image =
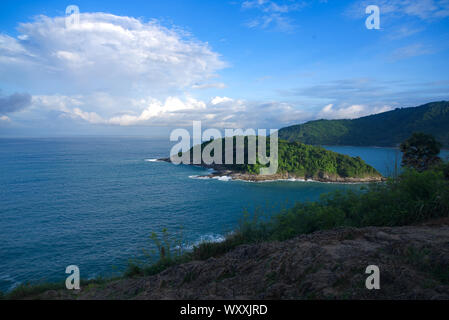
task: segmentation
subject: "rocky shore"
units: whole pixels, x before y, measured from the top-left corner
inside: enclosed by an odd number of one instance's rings
[[[227,178],[231,180],[238,180],[252,182],[263,182],[287,180],[310,181],[314,181],[328,183],[364,183],[381,182],[386,181],[386,178],[381,176],[360,177],[343,177],[336,175],[329,175],[320,173],[318,176],[311,177],[299,176],[286,172],[279,173],[274,175],[261,175],[239,172],[230,170],[222,165],[209,165],[202,163],[200,166],[207,169],[211,169],[214,171],[207,175],[201,176],[198,178]],[[158,160],[171,163],[170,158],[163,158]]]

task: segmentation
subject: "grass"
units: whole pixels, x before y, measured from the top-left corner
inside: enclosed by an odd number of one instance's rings
[[[58,291],[66,288],[65,282],[43,282],[39,283],[29,283],[21,284],[8,293],[0,292],[0,299],[11,300],[18,300],[26,298],[28,299],[32,299],[44,292],[52,290]],[[86,287],[105,284],[107,282],[115,279],[111,279],[97,278],[98,279],[84,280],[79,281],[81,287]]]

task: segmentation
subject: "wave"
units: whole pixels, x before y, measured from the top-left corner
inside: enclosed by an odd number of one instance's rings
[[[192,243],[186,243],[182,244],[182,245],[183,250],[192,251],[194,247],[198,246],[203,243],[219,243],[225,241],[226,239],[223,235],[213,234],[208,234],[201,236],[199,239]],[[179,246],[177,246],[176,249],[179,249]]]
[[[219,176],[215,177],[211,177],[214,179],[221,181],[225,181],[225,182],[233,180],[232,179],[232,177],[228,176]]]
[[[337,184],[352,185],[367,184],[367,182],[341,182],[323,181],[308,179],[295,178],[281,179],[268,180],[256,181],[247,180],[243,179],[233,178],[229,176],[217,176],[213,177],[205,176],[193,175],[188,178],[197,179],[202,179],[200,180],[209,179],[213,179],[226,182],[231,181],[236,181],[248,183],[263,183],[286,182],[295,182],[308,183],[331,184]]]
[[[146,159],[143,161],[148,162],[162,162],[158,159]]]
[[[197,175],[192,175],[188,177],[192,179],[198,179],[203,180],[212,179],[225,182],[231,181],[233,180],[232,177],[228,176],[215,176],[213,177]]]

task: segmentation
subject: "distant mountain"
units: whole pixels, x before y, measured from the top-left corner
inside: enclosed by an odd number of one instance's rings
[[[341,145],[364,146],[383,146],[387,147],[396,146],[408,138],[414,132],[421,132],[431,134],[446,147],[449,147],[449,102],[447,101],[429,103],[421,106],[410,108],[404,108],[351,120],[321,120],[308,122],[304,124],[291,126],[284,128],[279,131],[279,138],[292,142],[299,142],[314,145]]]

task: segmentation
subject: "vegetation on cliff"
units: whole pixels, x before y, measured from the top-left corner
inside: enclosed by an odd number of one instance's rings
[[[313,145],[341,145],[364,146],[397,146],[406,139],[414,132],[421,132],[435,136],[445,147],[449,147],[449,101],[443,101],[441,102],[435,102],[412,108],[404,108],[352,120],[322,120],[307,122],[307,123],[284,128],[279,131],[279,138],[292,142],[300,142]]]

